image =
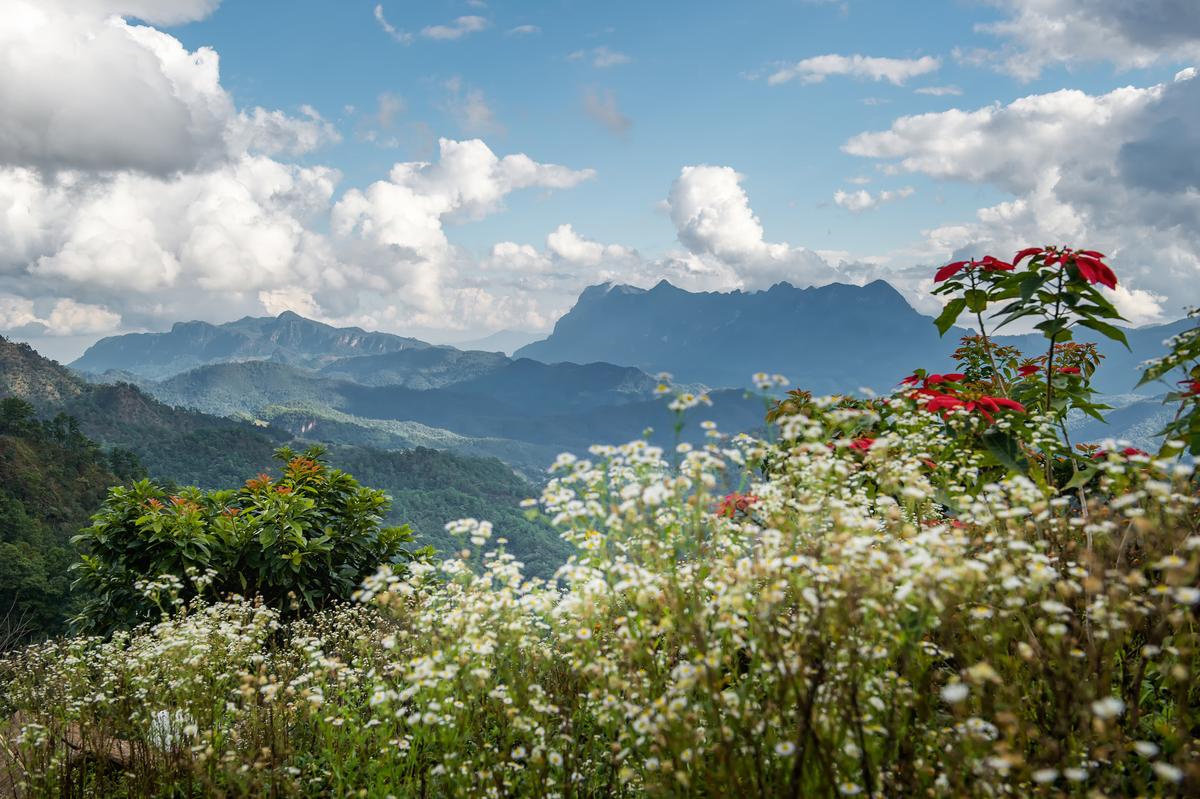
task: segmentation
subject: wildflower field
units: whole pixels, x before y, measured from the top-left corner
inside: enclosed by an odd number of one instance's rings
[[[588,458],[563,455],[531,512],[546,515],[577,551],[552,583],[526,577],[488,521],[455,522],[463,550],[384,563],[348,599],[308,610],[213,591],[214,575],[194,571],[142,576],[141,591],[154,593],[159,620],[101,635],[55,639],[0,659],[0,788],[14,796],[799,797],[1200,796],[1200,502],[1191,458],[1200,450],[1200,331],[1183,335],[1146,377],[1174,381],[1167,400],[1180,406],[1158,452],[1068,439],[1067,414],[1104,412],[1087,385],[1101,362],[1098,347],[1073,340],[1084,330],[1119,341],[1115,311],[1098,287],[1117,284],[1100,253],[1036,247],[1007,262],[993,258],[947,265],[936,277],[949,297],[940,327],[967,313],[977,325],[950,372],[917,371],[889,397],[813,397],[798,389],[769,403],[762,435],[725,435],[708,424],[706,444],[665,451],[641,442],[593,447]],[[993,344],[986,325],[1030,321],[1046,336],[1046,351],[1030,357]],[[308,458],[303,469],[252,487],[261,493],[286,482],[286,497],[315,495],[341,477]],[[130,523],[146,526],[192,511],[168,502]],[[703,419],[704,396],[675,397],[681,419]],[[318,538],[296,510],[297,535]],[[761,375],[762,388],[774,392],[783,381]]]

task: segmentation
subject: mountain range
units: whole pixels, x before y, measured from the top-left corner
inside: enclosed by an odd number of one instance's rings
[[[954,328],[941,338],[930,318],[918,313],[890,284],[879,280],[861,287],[835,283],[802,289],[783,282],[761,292],[691,293],[663,281],[648,290],[624,285],[604,284],[585,289],[572,309],[559,320],[548,338],[522,347],[514,355],[548,363],[605,361],[635,366],[650,373],[668,371],[678,379],[716,386],[746,386],[753,372],[782,373],[795,385],[819,394],[853,391],[863,386],[878,392],[890,390],[917,367],[935,371],[944,370],[965,329]],[[1165,351],[1161,342],[1188,327],[1186,320],[1127,330],[1131,350],[1109,341],[1101,345],[1107,361],[1097,373],[1096,388],[1104,394],[1133,393],[1139,375],[1138,364]],[[1038,335],[1002,335],[995,338],[1030,355],[1041,354],[1046,344]],[[1141,393],[1152,393],[1162,388],[1146,387]]]
[[[114,370],[149,378],[160,378],[212,363],[254,360],[271,360],[315,368],[342,357],[390,353],[410,349],[423,349],[432,346],[419,340],[386,333],[368,332],[356,327],[338,328],[305,319],[289,310],[276,317],[249,317],[219,325],[201,321],[178,322],[168,332],[127,334],[100,339],[71,365],[78,371],[99,374]]]
[[[426,445],[463,454],[497,456],[535,479],[559,450],[584,451],[591,443],[625,441],[652,427],[655,443],[672,444],[674,420],[655,395],[656,372],[669,372],[698,391],[709,385],[715,405],[701,413],[730,433],[760,426],[761,404],[744,393],[753,372],[783,373],[793,385],[819,393],[890,389],[915,368],[946,369],[965,329],[955,327],[944,337],[891,286],[881,280],[862,286],[836,284],[802,289],[783,282],[760,292],[690,293],[664,281],[650,289],[608,284],[587,288],[546,339],[521,347],[511,359],[501,353],[433,345],[411,338],[331,326],[290,313],[223,324],[181,323],[164,332],[109,337],[98,342],[71,366],[96,381],[135,381],[146,393],[170,405],[250,420],[284,437],[301,436],[332,443],[400,449]],[[1181,322],[1127,330],[1130,350],[1106,341],[1101,347],[1106,359],[1093,382],[1101,393],[1114,395],[1123,427],[1144,436],[1160,409],[1135,394],[1139,363],[1163,352],[1163,340],[1187,327]],[[996,337],[1032,355],[1040,353],[1045,341],[1032,334]],[[1143,397],[1162,390],[1153,385],[1138,390]]]

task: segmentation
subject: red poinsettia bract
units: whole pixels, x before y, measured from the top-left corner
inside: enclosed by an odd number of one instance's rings
[[[718,503],[717,510],[717,515],[732,518],[738,513],[747,513],[752,505],[758,502],[758,496],[733,492],[726,496]]]
[[[1049,266],[1057,264],[1065,264],[1073,260],[1080,276],[1092,284],[1100,283],[1111,289],[1115,289],[1117,282],[1116,274],[1102,260],[1107,257],[1102,253],[1092,250],[1074,250],[1070,248],[1042,247],[1032,247],[1021,250],[1014,258],[1013,265],[1019,265],[1022,260],[1031,257],[1043,256],[1042,265]]]
[[[863,436],[853,440],[849,446],[851,449],[862,452],[866,452],[870,450],[876,439],[868,436]]]
[[[1014,264],[1006,262],[989,255],[977,260],[964,260],[953,262],[942,267],[935,273],[934,282],[939,283],[944,281],[964,270],[979,269],[990,272],[999,271],[1008,271],[1014,269]]]
[[[925,390],[924,394],[929,397],[924,406],[925,410],[945,414],[951,411],[961,409],[969,413],[976,412],[982,416],[990,423],[994,422],[994,414],[1004,410],[1010,410],[1023,413],[1027,410],[1022,404],[1012,399],[982,395],[971,399],[965,399],[950,393],[941,393]]]
[[[1116,453],[1127,458],[1135,456],[1148,456],[1148,453],[1140,449],[1133,447],[1127,447]],[[1110,453],[1105,450],[1100,450],[1092,455],[1092,459],[1100,459],[1107,458]]]

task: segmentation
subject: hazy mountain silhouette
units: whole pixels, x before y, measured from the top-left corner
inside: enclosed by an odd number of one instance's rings
[[[338,328],[308,319],[288,311],[276,317],[248,317],[232,322],[216,325],[201,321],[178,322],[168,332],[124,334],[101,339],[69,366],[77,370],[95,374],[117,370],[148,378],[159,379],[206,364],[251,360],[274,360],[285,363],[314,367],[348,356],[378,354],[431,347],[427,342],[386,333],[368,332],[356,327]]]
[[[650,373],[669,371],[678,380],[695,381],[714,386],[747,386],[754,372],[781,373],[795,385],[819,393],[856,391],[860,386],[887,392],[916,367],[938,371],[951,367],[950,356],[967,330],[955,328],[940,338],[930,318],[919,313],[890,285],[880,280],[860,287],[837,283],[801,289],[783,282],[761,292],[689,292],[662,281],[650,290],[610,284],[588,287],[547,339],[522,347],[515,355],[550,363],[604,361],[635,366]],[[1096,387],[1105,394],[1130,392],[1139,377],[1138,363],[1164,352],[1162,341],[1187,327],[1186,320],[1128,331],[1132,353],[1112,341],[1101,343],[1107,361],[1098,373]],[[1001,342],[1015,344],[1030,356],[1042,354],[1047,343],[1038,335],[1000,337]],[[1100,337],[1085,330],[1080,340]]]

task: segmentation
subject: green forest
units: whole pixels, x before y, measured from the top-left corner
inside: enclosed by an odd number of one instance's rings
[[[4,385],[0,426],[0,620],[0,645],[59,633],[87,598],[73,588],[69,568],[80,556],[71,540],[100,508],[110,487],[148,477],[171,492],[191,485],[205,490],[236,489],[259,473],[278,473],[274,452],[283,445],[308,446],[281,430],[174,407],[155,400],[131,384],[91,384],[25,346],[0,338],[0,376]],[[446,523],[461,518],[490,518],[508,541],[507,550],[525,563],[529,574],[549,578],[565,560],[568,546],[542,519],[529,520],[518,505],[538,489],[498,459],[455,454],[422,447],[402,451],[343,445],[328,449],[329,466],[349,472],[366,486],[383,491],[393,500],[384,522],[394,525],[408,524],[419,543],[448,554],[460,545],[445,530]]]

